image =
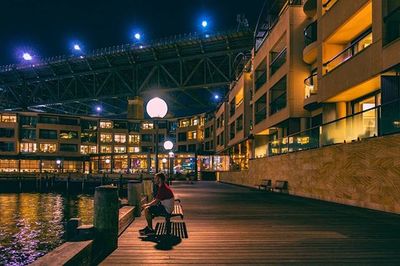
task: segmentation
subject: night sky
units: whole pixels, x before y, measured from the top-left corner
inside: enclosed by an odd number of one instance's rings
[[[0,0],[0,65],[20,62],[18,58],[21,54],[21,50],[29,50],[41,57],[70,54],[73,41],[78,40],[84,45],[86,50],[128,43],[133,41],[134,32],[139,31],[143,33],[143,42],[172,35],[200,31],[201,18],[206,18],[209,23],[209,31],[222,31],[236,28],[236,14],[245,14],[251,27],[254,27],[264,0],[126,0]]]

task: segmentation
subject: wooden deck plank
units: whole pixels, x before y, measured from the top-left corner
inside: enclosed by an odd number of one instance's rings
[[[309,264],[335,263],[340,264],[400,264],[400,216],[340,205],[261,191],[257,191],[229,185],[211,182],[200,182],[193,185],[187,184],[176,184],[173,188],[180,196],[185,213],[184,221],[188,232],[188,238],[181,240],[169,250],[162,250],[156,243],[139,239],[138,230],[146,225],[143,217],[134,221],[119,238],[119,247],[102,263],[103,265],[136,264],[142,265],[157,264],[282,264],[290,263]],[[179,223],[183,220],[175,218]],[[164,219],[158,219],[159,223]]]

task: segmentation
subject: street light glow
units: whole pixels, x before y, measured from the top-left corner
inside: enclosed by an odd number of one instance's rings
[[[173,143],[170,141],[168,140],[164,142],[164,146],[163,144],[165,150],[171,150],[173,147]]]
[[[74,47],[73,47],[75,51],[81,51],[81,48],[79,44],[74,44]]]
[[[148,102],[146,106],[146,110],[150,117],[153,118],[164,118],[168,111],[168,107],[165,101],[162,99],[158,97],[155,97]]]
[[[214,95],[214,97],[217,101],[219,99],[219,95]]]
[[[101,110],[102,110],[100,106],[97,106],[96,109],[97,112],[101,112]]]
[[[162,161],[163,163],[167,163],[167,159],[165,158],[163,158]]]
[[[56,160],[56,164],[59,165],[61,164],[61,160],[57,159],[59,160]]]
[[[135,33],[134,37],[136,40],[140,40],[141,38],[141,34],[139,33]]]
[[[26,52],[22,54],[24,55],[22,56],[24,60],[29,61],[31,61],[33,58],[31,54]]]
[[[208,26],[208,22],[205,20],[203,20],[201,24],[203,28],[206,28]]]

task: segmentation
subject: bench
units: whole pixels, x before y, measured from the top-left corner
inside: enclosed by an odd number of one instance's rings
[[[162,217],[165,217],[166,227],[167,235],[169,235],[171,231],[171,218],[178,217],[180,217],[183,221],[184,215],[182,206],[180,203],[180,199],[178,203],[178,201],[175,201],[174,209],[172,213],[167,215],[162,215]]]
[[[258,185],[258,187],[261,191],[261,189],[265,189],[267,191],[271,191],[272,189],[272,184],[271,179],[264,179],[260,182],[262,183]]]
[[[282,192],[288,192],[288,181],[281,180],[277,180],[276,179],[275,184],[273,188],[273,191]]]

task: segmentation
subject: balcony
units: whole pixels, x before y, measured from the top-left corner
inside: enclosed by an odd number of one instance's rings
[[[264,71],[257,71],[255,72],[259,74],[260,75],[256,78],[255,83],[255,91],[257,91],[265,84],[267,79],[267,75],[266,70],[262,70]]]
[[[341,52],[325,63],[323,64],[324,68],[324,72],[325,74],[333,70],[341,65],[368,47],[372,44],[372,30],[371,28],[354,41],[346,48]]]
[[[316,15],[317,9],[317,0],[308,0],[304,3],[303,8],[304,13],[310,18],[312,18]]]
[[[287,54],[287,50],[285,47],[283,50],[278,53],[272,53],[277,55],[273,56],[273,59],[269,66],[270,70],[270,76],[271,76],[286,62]]]
[[[388,44],[400,37],[400,4],[398,4],[398,6],[389,11],[387,15],[383,18],[384,26],[384,45]]]
[[[398,99],[383,105],[374,107],[352,115],[294,134],[284,138],[272,141],[268,143],[268,156],[272,156],[277,155],[304,150],[318,148],[335,144],[347,143],[377,136],[383,136],[400,132],[400,99]]]
[[[310,76],[304,80],[305,99],[304,102],[304,108],[309,111],[314,109],[318,107],[317,96],[318,87],[317,80],[317,73],[315,73]]]
[[[332,8],[337,1],[338,0],[324,0],[322,3],[323,10],[326,12],[327,11]]]
[[[304,29],[304,37],[305,47],[303,51],[303,61],[307,63],[307,64],[311,64],[316,61],[317,55],[317,24],[318,26],[317,21],[315,21],[310,24]]]

